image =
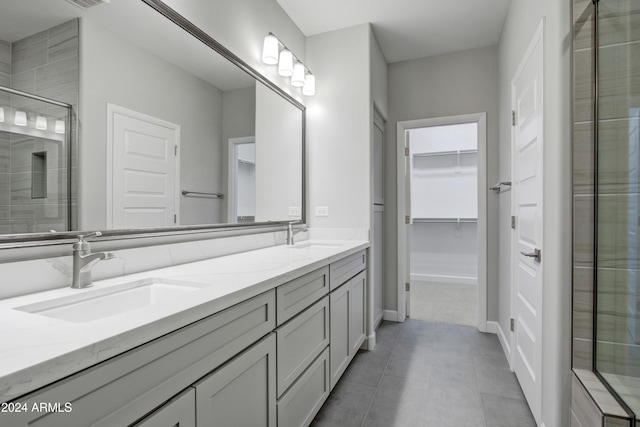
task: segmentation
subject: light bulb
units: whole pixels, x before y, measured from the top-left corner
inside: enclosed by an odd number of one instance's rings
[[[65,127],[65,122],[61,120],[56,120],[54,129],[55,133],[62,134],[64,134],[66,126]]]
[[[315,77],[313,74],[309,73],[305,76],[305,80],[302,92],[304,96],[311,96],[315,95],[316,89],[316,82]]]
[[[45,117],[43,116],[38,115],[36,118],[36,129],[42,130],[46,130],[47,128],[47,121]]]
[[[15,114],[14,123],[15,125],[20,126],[26,126],[27,124],[27,117],[26,112],[22,111],[16,110]]]
[[[284,48],[280,53],[279,61],[278,66],[278,71],[279,75],[287,77],[291,76],[293,73],[293,56],[292,52]]]
[[[292,75],[291,80],[291,85],[295,87],[300,87],[304,86],[305,80],[305,67],[301,62],[297,61],[294,66]]]
[[[279,47],[279,43],[277,38],[274,35],[270,34],[265,37],[263,45],[262,59],[263,63],[270,65],[274,65],[278,63]]]

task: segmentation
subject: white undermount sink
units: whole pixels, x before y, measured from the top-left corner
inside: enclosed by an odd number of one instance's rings
[[[341,244],[333,243],[332,243],[307,242],[309,243],[304,243],[298,244],[293,246],[293,248],[302,249],[312,249],[325,248],[323,249],[330,248],[337,248],[341,246]]]
[[[19,307],[15,307],[16,310],[77,323],[91,322],[102,318],[161,303],[169,302],[181,295],[200,289],[206,285],[166,279],[149,278],[104,288],[97,287],[81,291],[76,295],[71,295]]]

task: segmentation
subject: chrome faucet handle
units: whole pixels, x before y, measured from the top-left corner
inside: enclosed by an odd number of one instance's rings
[[[86,239],[97,237],[101,236],[103,234],[99,231],[97,231],[84,235],[79,235],[77,236],[78,240],[78,243],[86,243]]]
[[[77,241],[73,245],[73,249],[76,251],[80,251],[80,253],[84,255],[90,251],[90,243],[85,240],[94,237],[98,237],[102,235],[102,233],[98,231],[90,233],[77,236]]]

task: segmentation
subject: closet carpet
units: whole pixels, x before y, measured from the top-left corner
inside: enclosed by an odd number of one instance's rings
[[[477,325],[477,285],[442,283],[412,280],[409,302],[409,317],[416,320],[473,326]]]
[[[535,423],[515,376],[509,369],[508,364],[496,335],[481,333],[472,327],[407,320],[403,323],[383,322],[377,332],[377,345],[373,351],[359,351],[311,425],[315,427],[476,427],[535,427]]]

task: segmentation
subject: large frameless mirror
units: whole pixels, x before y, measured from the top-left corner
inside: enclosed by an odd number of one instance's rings
[[[304,220],[304,107],[159,0],[116,0],[86,9],[63,0],[27,0],[20,2],[4,2],[0,16],[0,168],[0,243],[8,244],[55,238],[58,232],[74,232],[82,230],[105,230],[105,235],[128,235],[153,232],[175,232]]]

